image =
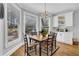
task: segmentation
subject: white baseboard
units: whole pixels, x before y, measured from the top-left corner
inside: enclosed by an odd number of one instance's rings
[[[4,56],[9,56],[13,53],[25,43],[22,42],[18,44],[13,48],[6,53],[2,55]]]

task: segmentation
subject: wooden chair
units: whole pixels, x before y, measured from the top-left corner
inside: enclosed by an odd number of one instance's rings
[[[37,35],[37,32],[31,32],[32,35]]]
[[[31,51],[32,53],[34,49],[35,53],[36,54],[37,54],[37,50],[36,46],[37,48],[37,43],[30,41],[33,39],[31,38],[27,35],[25,35],[24,42],[25,50],[24,54],[25,52],[25,56],[27,52],[27,56],[31,56]]]
[[[52,55],[52,52],[55,47],[56,50],[56,39],[57,33],[53,33],[49,35],[48,34],[48,39],[44,42],[42,46],[43,50],[44,50],[48,53],[46,53],[48,57],[49,53],[49,50],[51,54],[49,55]]]
[[[42,43],[42,49],[46,51],[47,57],[49,54],[49,49],[52,53],[53,47],[53,36],[52,35],[48,35],[48,39]]]
[[[57,45],[56,41],[57,33],[54,33],[53,36],[53,44],[56,50],[56,43]]]
[[[57,33],[51,32],[52,38],[53,43],[52,44],[55,49],[56,47],[57,42],[56,44]]]

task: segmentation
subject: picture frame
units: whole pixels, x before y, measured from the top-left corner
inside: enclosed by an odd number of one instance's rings
[[[60,25],[65,23],[65,16],[58,16],[58,22]]]

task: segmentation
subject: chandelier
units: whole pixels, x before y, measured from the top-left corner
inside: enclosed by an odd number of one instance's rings
[[[46,19],[48,16],[48,11],[46,10],[47,8],[46,7],[46,3],[44,3],[44,11],[45,12],[41,13],[41,17],[44,19]]]

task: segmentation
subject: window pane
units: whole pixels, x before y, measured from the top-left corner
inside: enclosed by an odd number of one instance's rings
[[[25,27],[26,25],[25,30],[26,32],[32,34],[36,32],[36,18],[35,17],[30,15],[26,15],[25,19],[26,23]]]
[[[12,41],[18,38],[18,28],[20,17],[20,13],[15,7],[10,4],[7,4],[7,18],[8,30],[8,42]]]

